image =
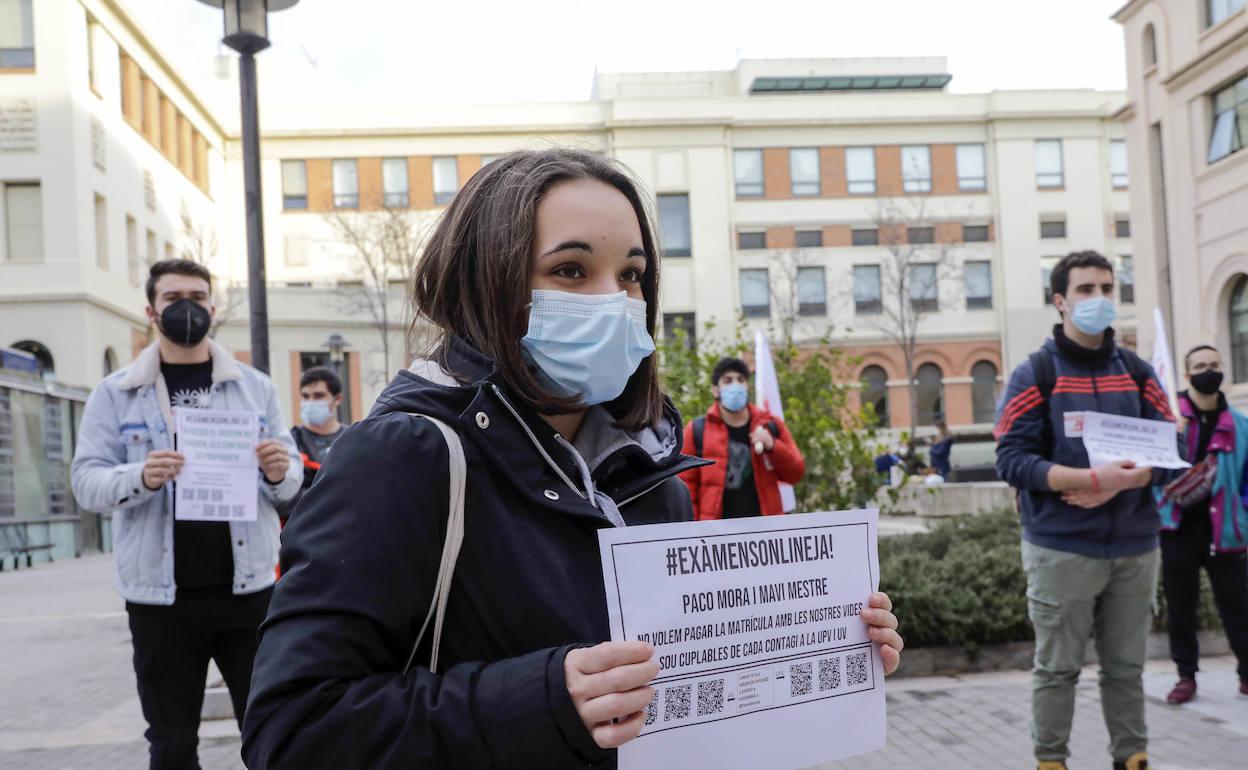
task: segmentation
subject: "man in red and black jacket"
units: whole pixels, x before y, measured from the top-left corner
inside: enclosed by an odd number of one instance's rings
[[[749,404],[749,369],[741,359],[724,358],[717,363],[712,372],[712,390],[716,399],[705,415],[689,422],[684,429],[684,449],[715,463],[685,472],[680,476],[690,490],[696,520],[784,514],[778,483],[796,484],[804,476],[804,460],[785,424],[764,409]]]

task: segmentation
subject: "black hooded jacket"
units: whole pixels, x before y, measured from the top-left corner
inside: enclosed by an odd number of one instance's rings
[[[511,395],[491,361],[461,342],[451,342],[445,363],[466,385],[457,384],[431,363],[416,373],[403,371],[383,392],[369,417],[346,431],[282,534],[282,570],[260,638],[243,730],[243,756],[251,770],[346,768],[545,768],[615,767],[615,752],[598,749],[575,711],[563,677],[567,650],[610,638],[596,532],[612,525],[605,512],[611,501],[590,504],[582,471],[589,468],[595,490],[610,497],[628,525],[692,519],[689,493],[676,474],[705,463],[680,454],[680,418],[668,404],[663,425],[634,435],[615,428],[602,408],[590,408],[575,444],[585,468],[547,423]],[[431,602],[449,515],[448,452],[438,428],[408,412],[433,415],[459,431],[467,461],[465,536],[452,582],[437,674],[429,672],[429,634],[406,678],[401,673]]]

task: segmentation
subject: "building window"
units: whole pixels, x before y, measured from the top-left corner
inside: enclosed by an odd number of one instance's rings
[[[33,26],[32,0],[0,0],[0,69],[9,68],[33,68],[35,64]]]
[[[111,347],[105,349],[103,356],[103,363],[102,368],[103,376],[106,377],[117,369],[117,363],[116,356]]]
[[[931,244],[935,242],[933,227],[907,227],[907,243],[913,245],[918,245]]]
[[[1133,260],[1130,255],[1120,255],[1118,259],[1118,265],[1116,279],[1119,290],[1120,301],[1125,304],[1134,304],[1134,287]]]
[[[797,291],[799,307],[799,316],[826,316],[826,296],[825,271],[823,267],[799,267],[797,274]]]
[[[432,165],[433,169],[434,197],[435,204],[440,205],[448,203],[453,199],[459,188],[458,165],[456,157],[451,156],[433,157]]]
[[[1043,301],[1045,305],[1053,305],[1053,296],[1051,282],[1052,273],[1056,266],[1060,261],[1061,257],[1046,257],[1041,259],[1041,272],[1043,292]]]
[[[1045,239],[1062,239],[1067,237],[1067,230],[1065,218],[1054,218],[1040,221],[1040,238]]]
[[[877,425],[885,428],[889,425],[887,372],[880,366],[873,365],[865,368],[860,376],[861,388],[860,402],[864,408],[870,408],[876,417]]]
[[[97,260],[97,266],[102,270],[108,271],[109,267],[109,262],[107,224],[107,212],[106,199],[97,193],[94,197],[94,214],[95,244]]]
[[[92,17],[88,16],[86,30],[86,49],[89,87],[98,97],[99,93],[98,73],[96,60],[97,48],[95,39],[100,30],[99,24]],[[4,0],[0,0],[0,7],[4,5]]]
[[[164,259],[170,260],[174,259],[174,247],[172,243],[168,241],[164,242]]]
[[[852,194],[873,195],[876,191],[876,175],[874,147],[851,147],[846,149],[847,193]]]
[[[768,317],[770,313],[770,291],[768,271],[765,267],[760,269],[743,269],[739,273],[742,308],[743,314],[747,317]]]
[[[133,286],[139,286],[141,260],[139,252],[137,221],[132,217],[127,215],[125,220],[126,230],[127,261],[129,282]]]
[[[662,317],[664,339],[671,344],[683,339],[686,349],[696,349],[696,315],[692,313],[664,313]]]
[[[147,265],[149,266],[159,260],[157,237],[155,232],[151,229],[147,229],[145,242],[146,248],[146,253]]]
[[[406,158],[384,158],[382,163],[383,206],[387,208],[407,208],[409,204],[407,162]]]
[[[1210,164],[1242,149],[1248,141],[1248,75],[1237,82],[1217,92],[1213,97],[1213,126],[1207,159]]]
[[[911,306],[914,310],[925,311],[934,311],[938,309],[938,285],[936,264],[914,264],[909,266],[909,291]]]
[[[853,290],[855,305],[855,313],[861,315],[882,313],[882,292],[881,269],[879,265],[855,265],[853,269]]]
[[[1034,146],[1036,173],[1036,183],[1038,188],[1060,188],[1064,187],[1063,154],[1061,140],[1037,140]]]
[[[989,242],[989,227],[986,225],[964,225],[962,228],[962,239],[964,243]]]
[[[798,230],[795,234],[795,243],[798,248],[818,248],[823,246],[823,234],[820,228],[815,230]]]
[[[40,184],[4,184],[4,209],[7,234],[7,260],[19,262],[38,262],[43,260],[44,254],[41,190]]]
[[[688,194],[664,194],[658,196],[658,207],[661,248],[662,254],[667,257],[691,256],[691,227],[689,198]]]
[[[1205,0],[1207,27],[1214,27],[1232,15],[1245,7],[1245,0]]]
[[[358,178],[358,168],[356,160],[352,159],[333,160],[332,169],[333,203],[334,208],[354,209],[359,207]]]
[[[878,229],[871,228],[869,229],[853,229],[851,233],[851,242],[853,246],[876,246],[879,242],[879,234]]]
[[[818,148],[802,148],[790,150],[790,171],[792,196],[815,196],[820,194],[820,169]]]
[[[987,261],[974,261],[964,263],[964,273],[966,293],[966,304],[968,309],[992,309],[992,286],[991,263]]]
[[[979,361],[972,368],[972,402],[973,422],[981,424],[989,424],[995,421],[996,402],[998,397],[998,368],[990,361]]]
[[[983,144],[966,144],[956,146],[956,156],[959,191],[981,191],[986,190],[986,170],[985,149]]]
[[[1115,237],[1120,238],[1129,238],[1131,235],[1130,220],[1128,217],[1119,217],[1115,219],[1114,226]]]
[[[738,232],[738,250],[754,250],[766,248],[766,236],[765,232]]]
[[[283,208],[288,210],[293,209],[306,209],[308,205],[307,190],[306,162],[302,160],[283,160],[281,164],[283,201]]]
[[[927,363],[919,367],[915,375],[916,387],[917,416],[919,425],[929,426],[940,420],[944,419],[943,386],[943,372],[937,364]]]
[[[762,196],[764,191],[763,172],[763,155],[761,149],[734,150],[734,169],[735,191],[737,197],[751,197]]]
[[[1110,146],[1111,184],[1116,189],[1124,189],[1128,187],[1129,180],[1127,148],[1125,140],[1112,140]]]
[[[903,182],[903,190],[907,192],[931,192],[931,173],[930,150],[929,146],[902,146],[901,151],[901,167]]]
[[[1232,294],[1229,309],[1229,326],[1232,358],[1233,378],[1234,382],[1243,382],[1248,380],[1248,277],[1241,275]]]
[[[1155,66],[1158,62],[1158,58],[1155,29],[1153,23],[1148,23],[1143,31],[1142,46],[1145,68]]]

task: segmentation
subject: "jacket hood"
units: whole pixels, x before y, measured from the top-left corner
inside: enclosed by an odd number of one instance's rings
[[[590,407],[575,440],[570,443],[558,434],[539,415],[510,391],[494,361],[458,338],[451,338],[443,349],[431,359],[417,359],[409,369],[400,372],[378,398],[371,415],[380,415],[392,412],[413,412],[433,416],[455,426],[471,422],[475,415],[465,415],[484,398],[505,407],[503,411],[515,424],[513,430],[497,435],[489,442],[510,468],[519,460],[526,444],[534,444],[574,479],[584,475],[578,459],[583,461],[597,489],[620,500],[677,473],[705,463],[681,454],[682,432],[681,417],[666,396],[662,419],[655,425],[631,432],[615,426],[613,417],[603,406]],[[579,458],[570,456],[573,446]]]

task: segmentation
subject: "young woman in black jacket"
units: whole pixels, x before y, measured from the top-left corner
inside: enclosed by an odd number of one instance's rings
[[[395,377],[366,419],[344,433],[283,535],[282,570],[261,635],[243,733],[243,754],[251,770],[286,768],[513,768],[526,770],[615,766],[615,748],[638,735],[657,671],[653,648],[643,642],[610,642],[596,532],[599,528],[692,519],[689,495],[676,475],[703,462],[680,454],[681,419],[661,393],[653,340],[657,311],[659,254],[641,196],[619,165],[585,152],[550,150],[507,154],[473,176],[444,213],[411,280],[417,323],[438,333],[431,355]],[[436,669],[431,671],[431,634],[412,652],[434,596],[451,501],[449,445],[434,423],[416,415],[428,415],[452,427],[462,442],[467,471],[463,543],[453,575]],[[887,597],[877,593],[864,615],[889,673],[897,667],[902,644]]]

